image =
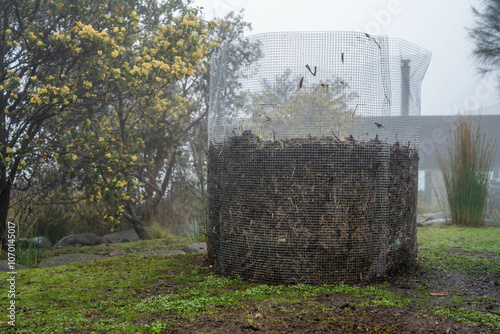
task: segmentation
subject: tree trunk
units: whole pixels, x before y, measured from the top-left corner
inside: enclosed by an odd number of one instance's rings
[[[0,237],[1,241],[1,246],[3,250],[6,250],[7,244],[7,227],[8,212],[10,204],[10,198],[11,190],[10,186],[6,180],[6,176],[3,174],[0,181],[0,219],[1,233]]]
[[[126,206],[126,212],[124,213],[124,217],[131,223],[135,231],[141,240],[145,238],[145,230],[141,220],[137,215],[134,206],[130,203],[129,202]]]

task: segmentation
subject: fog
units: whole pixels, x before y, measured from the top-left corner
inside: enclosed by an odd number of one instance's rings
[[[215,16],[220,17],[231,11],[239,11],[243,8],[245,21],[250,22],[253,29],[251,34],[279,31],[326,31],[335,30],[362,31],[374,35],[384,35],[401,38],[431,51],[433,56],[422,85],[422,106],[421,110],[423,115],[447,115],[459,113],[469,113],[500,114],[500,91],[493,75],[483,77],[477,73],[475,58],[471,56],[474,45],[466,29],[473,27],[474,21],[471,6],[479,6],[479,0],[358,0],[354,1],[286,0],[195,0],[193,5],[204,7],[205,19],[211,19]]]

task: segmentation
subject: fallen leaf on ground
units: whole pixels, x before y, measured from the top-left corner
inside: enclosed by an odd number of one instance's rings
[[[115,250],[106,255],[111,257],[119,255],[119,251],[117,250]]]
[[[453,295],[461,295],[461,293],[454,293],[442,292],[439,292],[435,293],[429,293],[429,295],[434,296],[438,296]]]

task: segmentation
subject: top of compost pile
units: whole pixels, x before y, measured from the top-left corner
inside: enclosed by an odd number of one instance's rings
[[[250,130],[246,130],[240,135],[231,136],[226,142],[231,146],[244,145],[244,146],[251,145],[261,148],[276,147],[274,148],[297,147],[310,144],[323,145],[339,145],[343,147],[355,146],[358,148],[368,147],[372,148],[379,147],[390,147],[393,149],[401,148],[416,149],[410,145],[410,141],[405,145],[400,145],[398,141],[393,145],[379,139],[377,134],[374,138],[367,140],[357,140],[351,135],[347,137],[341,138],[332,133],[334,136],[326,136],[320,137],[312,136],[301,138],[288,138],[277,140],[264,140],[255,134]]]

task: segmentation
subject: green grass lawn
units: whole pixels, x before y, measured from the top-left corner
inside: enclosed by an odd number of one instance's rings
[[[362,286],[335,285],[313,286],[302,285],[290,286],[272,286],[248,283],[242,280],[216,276],[203,262],[204,255],[147,256],[131,254],[92,262],[76,263],[60,267],[19,271],[16,276],[16,329],[9,325],[6,310],[9,304],[7,273],[0,273],[2,290],[0,297],[0,330],[9,333],[159,333],[204,331],[203,323],[211,328],[219,328],[223,322],[262,329],[289,328],[291,322],[287,316],[299,319],[303,324],[318,319],[313,328],[347,328],[353,331],[397,333],[399,329],[395,323],[378,324],[375,315],[381,312],[397,313],[405,311],[425,322],[428,318],[458,322],[464,325],[492,330],[500,327],[500,297],[469,295],[461,293],[433,297],[430,282],[422,282],[423,276],[416,273],[405,284],[413,288],[406,292],[388,283],[381,283]],[[426,273],[462,273],[470,279],[479,279],[485,276],[500,281],[500,229],[485,228],[436,227],[420,229],[418,233],[420,270]],[[163,239],[107,246],[83,247],[72,251],[104,255],[115,249],[135,251],[174,248],[182,245],[184,241]],[[331,298],[350,300],[345,305],[333,306]],[[471,309],[471,305],[493,305],[492,310]]]

